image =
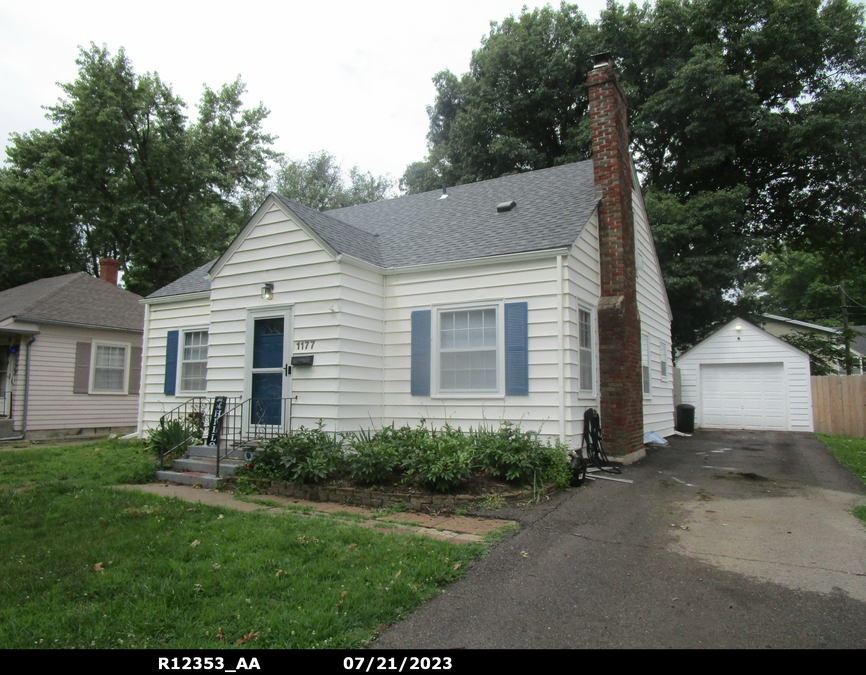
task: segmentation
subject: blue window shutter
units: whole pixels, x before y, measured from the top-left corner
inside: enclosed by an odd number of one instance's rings
[[[431,358],[431,310],[412,311],[411,318],[411,396],[430,396]]]
[[[505,313],[504,319],[505,329],[505,372],[506,395],[529,395],[528,360],[528,302],[519,302],[517,303],[506,303],[504,307]]]
[[[164,390],[164,395],[174,395],[176,390],[176,379],[178,354],[179,330],[168,331],[167,339],[165,369]]]

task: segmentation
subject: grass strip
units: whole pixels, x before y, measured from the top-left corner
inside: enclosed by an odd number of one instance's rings
[[[819,439],[825,444],[832,454],[858,478],[866,485],[866,439],[852,438],[819,434]],[[853,514],[866,524],[866,504],[853,508]]]

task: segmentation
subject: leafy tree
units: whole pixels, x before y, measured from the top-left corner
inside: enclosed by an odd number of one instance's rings
[[[759,280],[748,291],[759,300],[765,311],[787,317],[829,326],[842,326],[842,300],[839,285],[844,284],[847,310],[853,323],[866,323],[866,280],[866,263],[859,262],[854,254],[849,259],[844,252],[829,257],[824,250],[802,250],[786,248],[762,256]]]
[[[75,82],[61,86],[65,98],[47,109],[54,130],[13,136],[8,167],[0,170],[0,198],[3,235],[0,244],[4,288],[65,271],[84,268],[95,274],[100,256],[112,256],[120,260],[127,288],[144,295],[190,271],[222,251],[241,225],[240,196],[267,179],[267,163],[276,154],[268,147],[274,139],[260,130],[268,111],[262,105],[244,110],[240,99],[246,88],[239,79],[216,92],[205,87],[196,123],[187,123],[183,103],[156,74],[137,75],[122,48],[113,58],[106,48],[92,45],[89,50],[81,49],[77,63],[80,71]],[[38,244],[32,240],[41,232],[47,235]]]
[[[866,47],[862,6],[847,0],[658,0],[654,6],[610,2],[598,21],[589,24],[575,6],[538,9],[496,23],[473,56],[469,72],[459,78],[446,70],[435,77],[436,101],[429,108],[428,157],[409,166],[400,183],[410,193],[588,158],[589,142],[585,80],[592,53],[610,49],[616,57],[629,104],[631,141],[645,189],[647,205],[674,311],[674,342],[681,349],[736,311],[751,308],[752,298],[742,299],[743,287],[756,275],[755,254],[777,240],[812,243],[827,250],[844,250],[849,257],[866,257],[866,231],[862,206],[866,197]]]
[[[437,94],[434,105],[427,108],[430,121],[428,140],[430,153],[425,161],[412,164],[402,178],[401,187],[412,193],[449,185],[471,182],[588,158],[590,149],[589,127],[584,118],[588,103],[585,79],[592,62],[591,55],[599,50],[598,31],[576,7],[563,4],[558,12],[548,6],[491,24],[491,31],[473,55],[468,73],[459,78],[449,71],[440,72],[433,79]]]
[[[363,172],[357,166],[350,168],[347,183],[340,165],[334,156],[324,150],[317,153],[313,153],[305,160],[294,160],[283,157],[279,158],[273,177],[265,191],[277,193],[287,198],[318,210],[327,210],[383,200],[392,196],[393,183],[388,176],[375,177],[369,172]]]
[[[814,376],[823,376],[836,374],[840,372],[839,367],[845,364],[844,338],[841,332],[833,336],[826,336],[815,333],[805,333],[793,332],[780,337],[793,346],[810,355],[810,374]],[[852,330],[851,334],[852,338],[854,334]]]

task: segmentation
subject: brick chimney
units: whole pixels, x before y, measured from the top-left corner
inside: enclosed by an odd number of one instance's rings
[[[599,214],[599,228],[601,295],[598,306],[598,318],[600,366],[600,410],[606,453],[627,462],[643,457],[643,400],[641,360],[641,331],[637,307],[634,228],[632,201],[632,172],[629,148],[625,95],[616,75],[611,54],[605,53],[594,56],[594,67],[588,74],[589,109],[596,195],[600,199]]]
[[[110,258],[102,258],[99,262],[99,278],[114,286],[117,286],[118,278],[118,273],[120,264],[117,260]]]

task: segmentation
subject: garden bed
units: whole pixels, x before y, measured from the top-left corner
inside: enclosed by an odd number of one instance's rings
[[[289,435],[272,439],[254,451],[248,464],[232,483],[238,488],[314,501],[331,501],[375,508],[404,508],[425,513],[437,513],[469,508],[481,501],[488,505],[537,500],[556,486],[567,487],[571,480],[567,449],[559,443],[541,442],[536,432],[526,432],[507,421],[497,428],[481,428],[465,432],[447,425],[441,429],[425,428],[423,419],[417,427],[391,425],[378,430],[338,434],[324,431],[322,422],[309,429],[301,427]]]

